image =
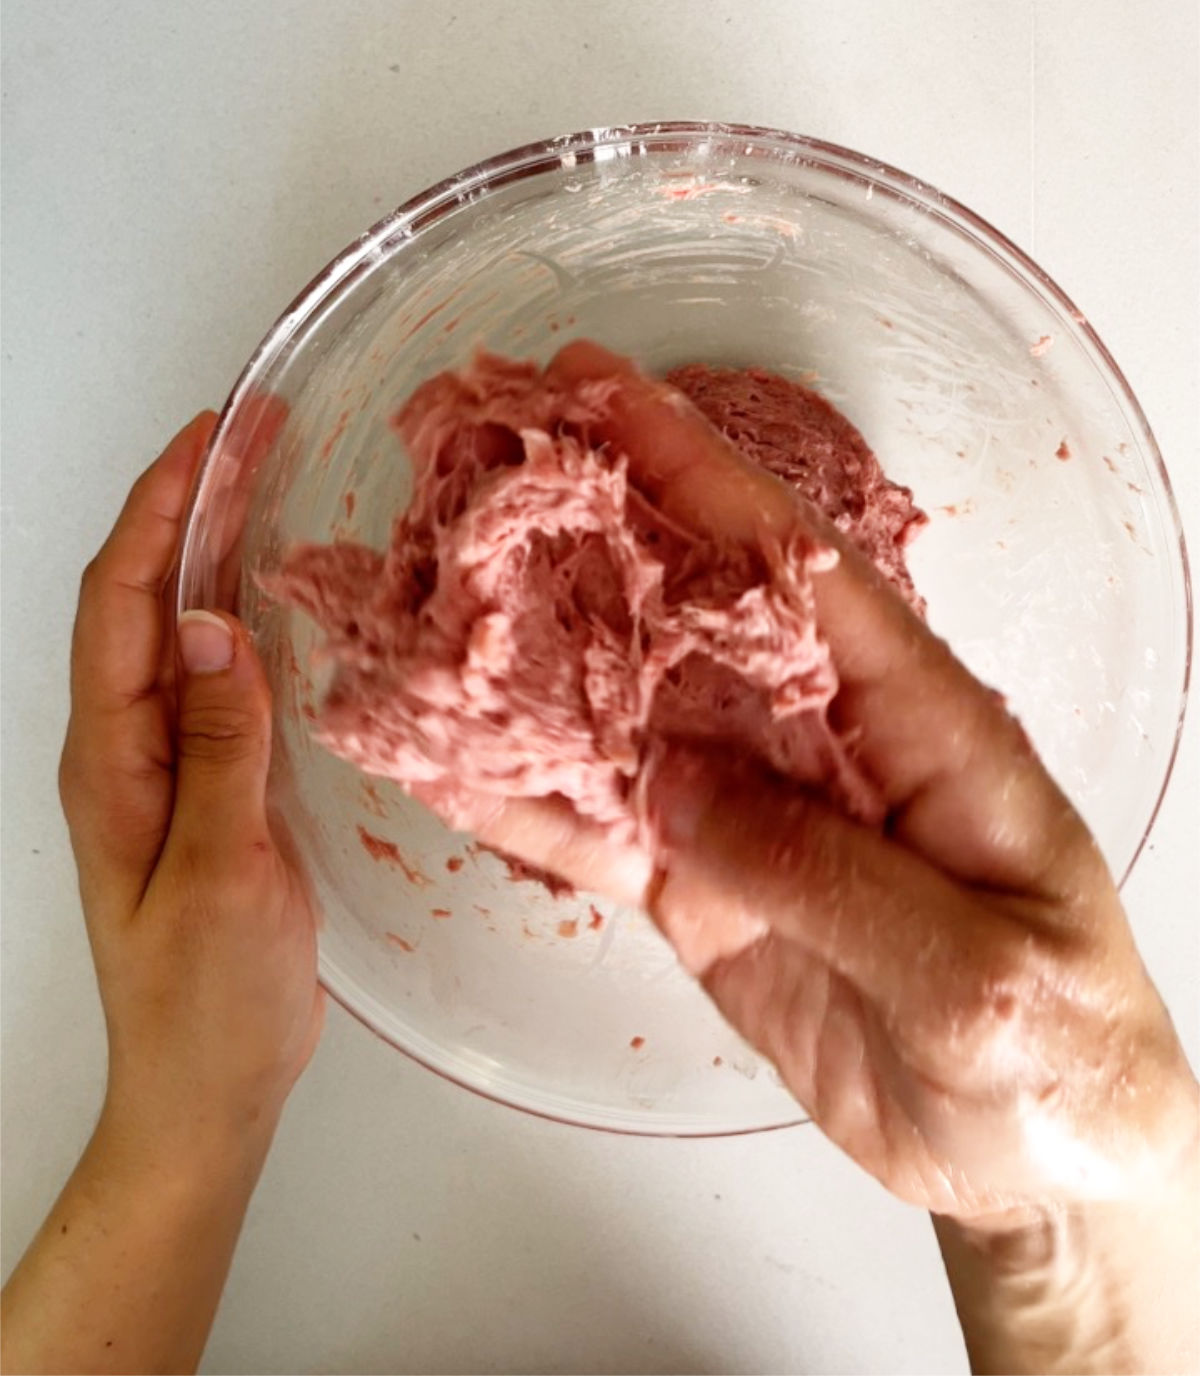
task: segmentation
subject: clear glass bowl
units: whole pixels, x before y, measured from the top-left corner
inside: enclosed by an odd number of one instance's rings
[[[386,782],[369,780],[310,740],[310,719],[322,688],[312,625],[264,597],[254,578],[292,542],[349,536],[381,547],[411,488],[407,460],[386,422],[401,400],[434,371],[462,364],[476,346],[545,361],[569,337],[589,336],[658,370],[690,360],[763,365],[815,383],[869,438],[890,476],[910,485],[933,520],[911,555],[933,626],[982,678],[1002,690],[1095,832],[1116,875],[1125,875],[1143,843],[1170,770],[1182,716],[1190,654],[1187,568],[1178,518],[1156,443],[1122,375],[1082,315],[1035,265],[970,211],[906,175],[856,153],[783,133],[727,125],[669,124],[588,131],[503,154],[431,189],[388,216],[336,259],[285,313],[256,352],[227,402],[198,483],[182,553],[178,607],[235,607],[251,626],[275,690],[274,798],[298,842],[322,905],[321,977],[331,994],[385,1039],[456,1082],[524,1109],[595,1127],[664,1134],[730,1133],[795,1122],[802,1116],[772,1071],[725,1026],[644,917],[510,880],[502,862],[474,850]]]

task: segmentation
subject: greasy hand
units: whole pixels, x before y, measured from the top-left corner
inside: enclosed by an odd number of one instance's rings
[[[288,1091],[314,1049],[323,1017],[316,973],[314,918],[307,895],[268,819],[265,791],[270,748],[270,698],[262,670],[243,628],[230,616],[196,612],[183,617],[175,645],[165,598],[189,487],[215,418],[207,412],[190,423],[135,485],[108,540],[84,574],[72,650],[72,710],[59,776],[108,1029],[110,1077],[104,1117],[127,1136],[162,1147],[268,1139]]]
[[[621,408],[601,430],[674,519],[730,540],[748,540],[764,525],[782,534],[805,522],[842,551],[837,567],[814,578],[819,621],[842,680],[830,714],[887,798],[889,819],[882,834],[856,825],[814,798],[716,757],[679,753],[659,770],[648,799],[667,843],[655,858],[605,844],[561,802],[480,804],[478,827],[485,840],[578,882],[647,907],[730,1022],[775,1062],[795,1096],[825,1132],[898,1196],[945,1214],[976,1219],[1067,1200],[1125,1198],[1196,1150],[1197,1091],[1167,1014],[1139,959],[1113,883],[1085,826],[1047,774],[998,696],[977,682],[856,553],[778,481],[749,466],[676,396],[596,346],[580,343],[566,348],[553,366],[570,378],[630,375]]]

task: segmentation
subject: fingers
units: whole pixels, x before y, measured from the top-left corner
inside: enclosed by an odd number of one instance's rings
[[[192,591],[192,604],[233,612],[237,610],[246,522],[255,493],[257,472],[282,431],[290,410],[285,400],[271,393],[256,391],[241,399],[227,428],[220,433],[212,463],[208,466],[199,498],[206,515],[205,524],[197,527],[196,539],[203,543],[192,566],[205,581]]]
[[[870,1019],[864,1016],[863,998],[852,984],[800,944],[772,933],[739,956],[717,962],[703,980],[707,992],[730,1024],[778,1067],[793,1095],[829,1136],[861,1158],[861,1148],[877,1131],[878,1107],[862,1069],[874,1050],[867,1043]]]
[[[165,835],[172,791],[170,724],[158,690],[164,632],[163,591],[174,564],[183,514],[193,478],[216,418],[207,411],[190,422],[135,484],[109,537],[84,575],[74,633],[71,658],[71,718],[59,777],[83,878],[107,879],[118,894],[131,889],[140,892]]]
[[[917,1130],[903,1098],[893,1091],[908,1075],[888,1034],[856,987],[799,944],[773,934],[740,956],[716,965],[703,980],[706,991],[728,1021],[776,1066],[786,1085],[824,1134],[899,1197],[926,1208],[951,1209],[963,1205],[962,1180],[954,1180],[924,1149],[914,1149]],[[992,1162],[1000,1158],[1007,1124],[1003,1120],[984,1133]],[[935,1099],[945,1095],[932,1076],[923,1091]]]
[[[620,377],[622,385],[610,397],[610,418],[597,428],[627,455],[638,485],[665,513],[690,528],[721,539],[753,541],[764,527],[782,536],[796,528],[798,505],[787,486],[741,458],[679,391],[640,372],[630,360],[583,339],[567,345],[553,359],[547,371],[551,377],[573,384],[611,377]],[[815,513],[806,507],[805,525],[815,525]]]
[[[264,673],[243,626],[229,615],[194,610],[180,617],[177,636],[180,667],[175,805],[168,847],[184,849],[192,863],[210,858],[214,871],[226,867],[239,852],[269,850],[273,844],[267,818],[266,789],[271,737],[271,699]]]
[[[644,906],[652,872],[652,858],[640,847],[613,843],[602,829],[583,820],[563,797],[501,799],[480,794],[465,798],[461,789],[454,789],[451,795],[434,785],[414,785],[410,791],[450,827],[471,832],[484,843],[535,866],[561,876],[579,889],[599,893],[632,906]]]
[[[72,649],[72,705],[88,722],[122,713],[148,695],[157,685],[163,624],[161,595],[174,565],[181,523],[194,474],[215,423],[215,414],[206,411],[196,417],[174,438],[158,460],[137,480],[108,539],[84,575]]]
[[[772,937],[796,944],[853,985],[885,1017],[947,998],[963,968],[970,968],[973,979],[1004,983],[1011,952],[1025,949],[1025,933],[1016,922],[964,893],[961,887],[904,847],[849,820],[825,804],[756,771],[729,772],[716,757],[690,751],[670,754],[650,784],[649,809],[662,839],[659,877],[650,894],[651,911],[689,970],[703,978]]]
[[[781,481],[745,461],[676,391],[639,373],[630,362],[582,340],[564,348],[550,366],[551,374],[572,382],[620,376],[609,419],[597,427],[598,437],[618,446],[628,457],[632,473],[671,517],[717,538],[750,541],[765,530],[781,537],[799,527],[815,532],[841,555],[835,568],[813,575],[818,624],[830,648],[842,686],[830,712],[833,724],[855,744],[856,755],[886,798],[892,834],[942,868],[967,882],[1057,896],[1069,886],[1081,857],[1100,865],[1083,824],[1037,760],[1023,733],[993,692],[979,684],[891,590],[865,558]]]

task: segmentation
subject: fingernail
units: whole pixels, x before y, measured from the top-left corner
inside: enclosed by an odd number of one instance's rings
[[[190,674],[212,674],[228,669],[234,658],[234,639],[229,625],[219,616],[207,611],[194,610],[183,613],[179,618],[177,630],[179,653],[184,669]]]

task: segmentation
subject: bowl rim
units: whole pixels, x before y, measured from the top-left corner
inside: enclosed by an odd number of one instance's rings
[[[572,1115],[567,1110],[553,1111],[503,1096],[437,1065],[387,1032],[366,1012],[354,1006],[342,990],[335,988],[327,978],[322,964],[318,980],[329,998],[376,1037],[443,1081],[465,1090],[482,1100],[544,1121],[619,1137],[635,1137],[655,1139],[698,1140],[759,1135],[808,1125],[815,1122],[796,1100],[796,1114],[779,1120],[736,1127],[689,1127],[684,1125],[634,1126],[622,1123],[609,1123]]]
[[[646,156],[652,153],[701,151],[710,143],[742,144],[742,152],[812,167],[919,208],[994,257],[1050,305],[1096,363],[1138,437],[1147,466],[1153,470],[1177,544],[1182,583],[1185,640],[1177,722],[1157,795],[1138,843],[1116,885],[1123,887],[1141,857],[1159,814],[1174,771],[1188,704],[1194,645],[1194,604],[1186,541],[1174,492],[1162,454],[1144,411],[1118,364],[1083,312],[1049,274],[996,227],[956,199],[895,166],[833,142],[765,126],[732,122],[677,120],[601,126],[520,145],[467,166],[410,197],[371,226],[319,271],[286,307],[252,353],[222,407],[195,477],[186,513],[178,563],[180,575],[197,556],[197,517],[207,492],[209,477],[236,415],[247,398],[265,391],[263,380],[300,330],[394,251],[466,203],[477,201],[516,181],[581,164]],[[330,997],[380,1038],[441,1077],[481,1097],[548,1120],[624,1135],[667,1137],[721,1137],[776,1130],[810,1121],[803,1115],[753,1127],[687,1131],[619,1126],[587,1121],[504,1098],[438,1067],[399,1042],[336,987],[322,958],[319,979]],[[173,601],[176,618],[191,606],[185,577],[178,577]]]

